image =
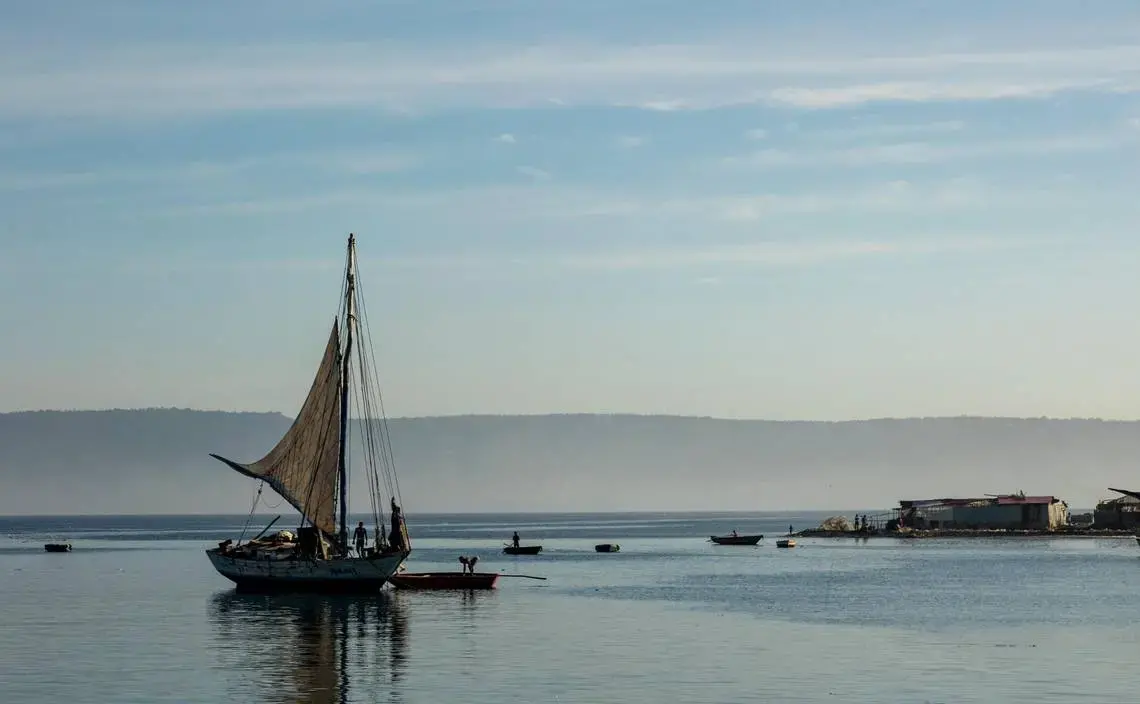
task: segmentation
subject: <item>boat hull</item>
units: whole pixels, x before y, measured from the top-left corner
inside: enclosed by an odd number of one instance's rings
[[[408,552],[389,553],[370,558],[348,558],[329,560],[298,559],[294,560],[257,560],[222,554],[217,548],[205,551],[217,572],[232,582],[239,591],[267,593],[373,593],[379,591],[391,576],[395,574],[408,556]]]
[[[62,544],[51,544],[49,543],[44,546],[46,552],[56,552],[58,553],[69,552],[73,549],[70,543]]]
[[[391,576],[388,581],[397,589],[408,590],[488,590],[493,589],[499,576],[497,573],[471,573],[451,572],[429,573],[410,573],[406,572]]]
[[[720,545],[735,545],[739,546],[750,545],[756,545],[763,537],[762,533],[761,535],[716,536],[710,536],[711,542]]]
[[[615,553],[620,551],[620,546],[616,544],[599,544],[595,546],[595,551],[599,553]]]
[[[540,553],[542,549],[542,546],[521,546],[517,547],[511,546],[506,546],[503,551],[505,554],[512,555],[536,555]]]
[[[795,540],[791,539],[782,539],[777,541],[776,546],[778,548],[795,548],[796,544]]]

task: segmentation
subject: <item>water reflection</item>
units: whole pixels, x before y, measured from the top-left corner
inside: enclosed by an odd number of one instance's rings
[[[225,591],[212,596],[209,617],[215,629],[223,671],[234,674],[232,685],[236,691],[230,699],[329,704],[359,700],[380,701],[387,690],[389,701],[403,701],[402,682],[406,674],[408,639],[408,615],[399,600],[384,592],[374,596],[256,595]]]

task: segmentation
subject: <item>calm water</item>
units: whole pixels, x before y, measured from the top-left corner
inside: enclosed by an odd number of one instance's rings
[[[776,533],[817,524],[821,515],[585,514],[517,516],[410,516],[414,547],[410,570],[457,569],[459,554],[479,554],[479,569],[548,577],[543,581],[509,577],[491,593],[388,593],[366,599],[238,596],[211,568],[201,550],[240,532],[245,517],[0,519],[0,693],[10,702],[719,702],[1135,702],[1140,679],[1140,550],[1132,540],[871,541],[804,539],[794,551],[774,548]],[[706,536],[733,529],[769,535],[757,548],[711,546]],[[512,558],[499,554],[503,539],[517,528],[525,540],[545,545],[540,557]],[[43,553],[43,541],[69,538],[76,551],[61,555]],[[594,554],[596,542],[620,542],[619,554]]]

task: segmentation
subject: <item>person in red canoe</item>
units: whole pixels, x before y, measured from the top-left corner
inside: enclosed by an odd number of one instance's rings
[[[475,575],[475,568],[479,558],[476,556],[472,556],[468,558],[468,568],[471,575]]]
[[[737,530],[734,529],[732,532],[732,536],[734,537],[738,537],[738,533]]]
[[[469,565],[468,558],[464,556],[460,556],[458,559],[461,564],[463,574],[467,573]]]

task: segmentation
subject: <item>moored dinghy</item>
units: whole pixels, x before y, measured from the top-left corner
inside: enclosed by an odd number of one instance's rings
[[[710,541],[719,545],[725,545],[744,546],[757,545],[760,540],[764,538],[763,534],[745,535],[732,534],[734,535],[716,536],[710,536]]]
[[[793,548],[797,545],[794,539],[781,539],[776,542],[776,548]]]
[[[520,546],[506,545],[503,550],[504,553],[510,555],[537,555],[542,551],[542,546],[538,545],[526,546]]]
[[[614,544],[599,544],[595,546],[595,551],[599,553],[616,553],[620,551],[620,545]]]
[[[499,576],[497,573],[475,573],[453,572],[421,573],[402,572],[389,578],[388,582],[398,589],[407,590],[488,590],[493,589]]]
[[[70,543],[49,543],[44,545],[45,552],[63,553],[72,551],[72,547]]]

